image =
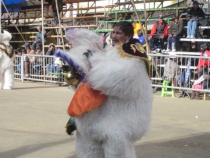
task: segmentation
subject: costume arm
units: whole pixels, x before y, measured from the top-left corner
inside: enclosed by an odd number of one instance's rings
[[[121,60],[115,59],[104,60],[100,62],[96,65],[89,71],[87,79],[87,83],[94,89],[101,91],[102,93],[103,94],[120,98],[134,98],[139,97],[138,94],[139,94],[136,89],[135,86],[140,86],[144,89],[145,80],[148,80],[150,83],[147,73],[143,71],[141,75],[139,75],[140,71],[135,66],[131,60],[133,60],[130,58],[125,58]],[[145,62],[138,59],[135,59],[135,60],[139,60],[139,62]],[[143,66],[142,71],[144,68]],[[133,62],[136,63],[136,61]],[[143,82],[141,81],[144,80]]]

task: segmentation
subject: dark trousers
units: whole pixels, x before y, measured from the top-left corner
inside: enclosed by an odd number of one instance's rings
[[[160,35],[154,35],[149,41],[150,49],[152,50],[156,49],[158,44],[160,44],[162,50],[164,47],[164,42],[165,38],[160,38]]]

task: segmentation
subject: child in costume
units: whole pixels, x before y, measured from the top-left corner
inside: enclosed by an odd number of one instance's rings
[[[112,35],[113,43],[116,46],[108,46],[103,50],[103,43],[98,35],[88,30],[82,29],[70,31],[66,34],[67,38],[73,42],[73,47],[67,55],[60,50],[57,50],[56,55],[69,63],[69,64],[77,74],[77,79],[81,81],[73,97],[68,109],[69,115],[74,117],[75,119],[77,131],[77,143],[76,147],[78,156],[80,158],[136,158],[133,143],[140,139],[147,131],[149,127],[152,105],[153,96],[152,92],[151,83],[149,77],[149,63],[145,52],[142,46],[137,39],[133,39],[133,28],[131,23],[125,22],[121,22],[115,25]]]

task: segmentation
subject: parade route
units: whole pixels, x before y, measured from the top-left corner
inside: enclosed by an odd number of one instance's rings
[[[16,81],[14,90],[0,90],[0,158],[76,158],[75,143],[75,132],[72,137],[65,133],[65,126],[69,118],[67,114],[67,107],[74,93],[73,91],[64,86],[59,86],[55,84],[47,84],[35,82],[31,82],[21,83],[20,81]],[[198,101],[190,100],[187,98],[180,98],[162,97],[155,93],[154,98],[151,127],[149,132],[143,138],[135,144],[137,154],[137,158],[210,158],[210,152],[210,100],[203,101],[203,100]]]

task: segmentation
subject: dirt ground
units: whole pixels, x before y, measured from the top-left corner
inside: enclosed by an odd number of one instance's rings
[[[73,94],[73,92],[66,87],[60,87],[54,84],[32,83],[23,83],[16,81],[15,84],[15,89],[11,91],[0,90],[0,158],[76,158],[75,143],[75,135],[70,137],[65,132],[65,126],[69,118],[66,111]],[[135,145],[138,158],[210,158],[210,101],[195,101],[184,98],[177,98],[165,97],[163,98],[158,95],[154,95],[152,119],[150,130],[142,140],[138,141]]]

